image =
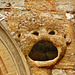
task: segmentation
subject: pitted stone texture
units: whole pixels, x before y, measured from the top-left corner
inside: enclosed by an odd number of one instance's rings
[[[56,69],[52,70],[52,75],[67,75],[65,71],[61,69]]]
[[[66,74],[67,75],[75,75],[75,70],[65,70]]]
[[[52,11],[56,10],[55,4],[55,0],[27,0],[27,7],[26,7],[28,10],[39,11],[37,10],[42,11],[51,11],[52,9]]]
[[[75,11],[75,0],[56,0],[56,9],[60,11]]]
[[[25,2],[25,0],[0,0],[0,8],[13,8],[18,7],[18,8],[26,5],[24,4]]]
[[[53,42],[54,42],[58,45],[60,45],[60,46],[64,44],[63,40],[66,42],[70,43],[69,44],[67,47],[66,54],[63,52],[65,54],[63,58],[56,64],[55,64],[53,68],[57,68],[56,69],[56,70],[51,73],[55,74],[54,73],[58,74],[56,73],[58,72],[54,72],[56,71],[60,72],[60,74],[58,75],[61,75],[62,71],[65,75],[67,73],[67,75],[68,75],[74,72],[75,71],[70,71],[70,73],[68,73],[68,71],[64,72],[64,70],[61,70],[62,68],[65,69],[69,68],[71,69],[75,69],[75,50],[74,43],[75,45],[74,41],[75,42],[73,37],[74,35],[73,31],[74,29],[70,28],[72,27],[68,20],[65,17],[65,13],[63,18],[63,15],[59,12],[59,14],[57,13],[54,14],[55,10],[54,13],[52,10],[51,12],[46,10],[47,11],[43,11],[41,12],[37,11],[38,13],[35,12],[30,10],[26,11],[26,9],[22,15],[22,13],[19,9],[19,11],[17,10],[16,12],[16,9],[15,10],[13,13],[10,9],[8,10],[6,9],[7,11],[4,11],[7,13],[3,14],[8,18],[6,18],[7,26],[6,25],[7,30],[11,33],[12,37],[16,40],[18,44],[21,48],[24,54],[25,55],[27,56],[34,42],[36,42],[37,39],[38,41],[38,36],[36,36],[32,34],[34,31],[38,31],[39,33],[42,32],[42,36],[44,32],[45,37],[47,37],[49,36],[47,35],[50,31],[53,28],[54,29],[55,33],[54,37],[50,36],[51,40],[52,38],[54,39]],[[72,4],[66,1],[70,1],[68,0],[64,0],[62,1],[61,1],[57,4],[56,2],[56,7],[58,11],[66,11],[64,12],[69,11],[73,11],[74,7],[73,8],[75,0],[69,0],[71,1],[69,2],[73,1],[73,5],[69,5]],[[37,75],[37,72],[39,72],[38,75],[41,74],[39,75],[43,75],[45,74],[50,75],[49,70],[47,72],[47,68],[40,70],[39,69],[41,68],[36,69],[32,66],[35,66],[34,63],[29,61],[30,66],[34,68],[30,69],[32,70],[33,75]],[[43,10],[45,9],[39,7],[42,6],[38,4],[40,4],[38,1],[37,7],[36,7],[36,3],[34,1],[35,7],[34,5],[31,7],[29,8],[39,8],[38,7],[42,10]],[[10,4],[6,5],[5,5],[1,8],[6,8],[5,6],[9,7],[8,8],[12,7],[12,5]],[[17,7],[16,6],[20,8],[21,5],[14,5],[13,4],[14,8],[15,8]],[[41,3],[44,7],[45,6],[48,8],[50,8],[50,4],[46,6]],[[53,26],[54,27],[50,26],[50,25],[52,22],[52,21],[54,22]],[[47,26],[48,28],[47,30],[46,28],[46,25],[49,25],[49,26]],[[61,39],[59,38],[62,38],[61,37],[66,39]],[[45,4],[48,4],[48,1],[47,3],[45,2]],[[69,4],[64,3],[67,2]],[[9,11],[10,10],[11,11],[10,12],[6,12]],[[38,15],[39,14],[39,17],[37,17]],[[57,70],[58,67],[59,69],[59,70]],[[46,1],[47,0],[42,0],[45,1]],[[29,1],[31,0],[27,0]],[[35,9],[31,9],[33,10]],[[58,27],[57,25],[58,23]],[[51,27],[52,27],[52,28],[49,28]],[[48,29],[49,29],[50,29],[49,31]],[[44,38],[46,39],[48,38]],[[75,75],[75,73],[73,74]],[[17,13],[14,13],[15,12]]]
[[[65,15],[64,13],[58,12],[48,12],[40,13],[39,16],[36,12],[36,15],[33,13],[29,11],[25,11],[25,14],[20,16],[8,16],[6,19],[8,25],[7,27],[9,28],[7,28],[11,33],[12,34],[14,39],[16,39],[16,40],[21,48],[24,54],[26,55],[30,65],[32,66],[36,66],[35,63],[38,64],[39,64],[43,65],[40,67],[45,66],[50,66],[48,63],[44,64],[43,64],[29,60],[28,55],[30,51],[34,44],[36,44],[38,41],[43,40],[47,40],[52,41],[53,44],[57,47],[61,46],[60,47],[60,48],[57,49],[62,49],[61,51],[59,50],[61,53],[61,57],[63,56],[64,52],[64,51],[66,48],[66,42],[69,43],[71,42],[71,38],[69,36],[69,31],[65,28],[68,28],[69,30],[70,24],[70,23],[67,19],[66,21]],[[52,30],[54,30],[55,34],[56,35],[51,35],[48,33]],[[40,34],[38,36],[31,34],[34,32],[36,31]],[[65,34],[66,36],[64,39]],[[47,15],[49,14],[50,16]],[[55,62],[57,62],[56,60]],[[55,64],[54,62],[53,64]],[[37,65],[39,66],[41,65]],[[42,15],[43,14],[45,15]],[[56,16],[53,16],[54,15]],[[58,17],[59,16],[61,17]]]
[[[52,75],[75,75],[75,70],[67,69],[68,70],[62,69],[53,69],[52,71]]]

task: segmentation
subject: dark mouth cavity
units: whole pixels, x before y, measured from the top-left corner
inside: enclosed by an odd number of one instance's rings
[[[45,61],[52,60],[58,56],[58,51],[56,47],[49,41],[46,41],[42,40],[40,41],[33,46],[29,54],[29,56],[32,60],[37,61]]]

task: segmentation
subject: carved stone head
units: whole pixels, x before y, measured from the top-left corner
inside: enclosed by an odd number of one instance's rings
[[[31,68],[32,67],[41,67],[39,68],[43,67],[45,68],[50,67],[54,65],[57,65],[54,67],[59,68],[60,68],[63,62],[64,64],[68,62],[69,62],[68,65],[70,64],[70,61],[68,61],[69,57],[68,59],[67,55],[70,55],[70,51],[73,52],[73,48],[72,45],[73,47],[72,38],[74,37],[71,37],[72,29],[71,25],[73,24],[68,20],[67,20],[64,12],[62,12],[56,11],[55,6],[52,2],[50,4],[49,2],[48,0],[47,1],[45,0],[37,2],[37,0],[32,0],[28,0],[27,8],[24,14],[24,15],[17,17],[19,16],[14,17],[14,16],[7,17],[6,20],[8,24],[8,29],[11,33],[18,43],[22,50],[22,51],[26,57],[28,62]],[[55,8],[53,10],[49,7],[50,5]],[[64,66],[61,67],[64,67],[65,66],[66,68],[65,64]],[[49,4],[49,5],[47,6],[47,4]],[[56,63],[58,62],[59,64]],[[36,1],[36,3],[34,2]],[[59,61],[60,60],[62,61]]]

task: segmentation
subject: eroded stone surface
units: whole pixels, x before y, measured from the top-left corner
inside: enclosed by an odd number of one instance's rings
[[[75,73],[75,71],[73,70],[69,70],[57,69],[53,69],[52,71],[52,75],[74,75]]]
[[[59,74],[63,75],[66,75],[66,72],[64,70],[58,69],[54,69],[56,70],[52,70],[52,75],[61,75]]]
[[[70,0],[70,5],[69,3],[68,5],[69,1],[61,1],[61,2],[57,0],[56,0],[57,2],[56,3],[52,0],[52,2],[48,2],[48,0],[47,1],[46,3],[46,0],[41,1],[33,0],[28,0],[26,1],[27,5],[26,10],[10,9],[5,9],[5,10],[0,12],[1,14],[5,15],[6,19],[5,20],[7,24],[6,29],[10,32],[12,36],[17,42],[20,47],[21,47],[22,51],[27,58],[28,61],[31,68],[32,73],[35,75],[43,75],[43,74],[47,75],[51,75],[52,72],[52,75],[59,75],[57,74],[62,75],[60,74],[64,75],[68,75],[72,73],[73,75],[73,73],[75,74],[73,70],[69,71],[71,70],[61,70],[64,69],[75,69],[75,59],[74,42],[73,32],[71,20],[74,24],[75,21],[73,20],[75,20],[74,13],[73,14],[74,10],[74,3],[71,5],[72,2]],[[60,55],[59,53],[60,59],[59,57],[60,61],[58,63],[57,61],[59,60],[54,60],[54,62],[50,63],[52,62],[43,62],[43,63],[31,60],[28,56],[29,53],[34,45],[35,44],[39,41],[41,40],[46,40],[51,41],[54,45],[54,46],[58,48]],[[51,70],[47,69],[47,67],[52,68],[51,65],[54,65],[54,68],[51,73]],[[49,34],[52,30],[56,33],[53,35]],[[33,34],[34,32],[38,32],[39,33],[38,36]],[[45,67],[44,69],[42,68],[37,68],[40,67]],[[65,11],[63,12],[56,12],[58,11]],[[61,60],[60,58],[64,55],[64,56]],[[69,16],[66,15],[66,11],[68,15],[69,13]],[[73,12],[71,12],[72,10]],[[56,4],[56,7],[55,5]],[[67,12],[68,11],[70,12]],[[55,64],[56,63],[58,64]]]
[[[18,7],[18,8],[26,5],[23,4],[25,3],[24,0],[0,0],[0,8],[13,8]]]
[[[65,29],[70,27],[70,23],[67,19],[66,21],[65,15],[64,13],[58,12],[48,12],[46,13],[46,12],[42,14],[45,14],[49,13],[51,17],[45,15],[41,15],[41,12],[39,16],[36,12],[36,15],[34,15],[34,13],[29,12],[31,11],[25,11],[25,14],[24,14],[20,16],[15,16],[17,17],[13,16],[10,16],[6,18],[6,20],[8,24],[8,28],[7,28],[11,33],[13,36],[13,38],[15,38],[21,48],[23,52],[27,57],[28,61],[29,61],[31,66],[38,66],[38,67],[42,66],[40,67],[45,66],[49,66],[53,64],[51,63],[50,65],[49,62],[45,63],[43,63],[35,62],[30,59],[29,59],[29,58],[28,55],[32,48],[34,44],[35,44],[39,41],[41,40],[45,40],[52,41],[53,44],[57,47],[59,54],[59,55],[63,56],[64,53],[67,47],[68,46],[66,45],[71,43],[71,39],[68,31],[69,30]],[[54,35],[50,35],[49,32],[53,30],[55,33]],[[38,32],[40,34],[37,36],[33,34],[32,33],[34,32]],[[58,16],[59,16],[61,15],[59,14],[64,15],[60,17],[60,20]],[[54,15],[54,14],[58,15],[57,17],[52,15]],[[54,65],[57,61],[55,60],[55,63],[53,63]],[[37,65],[38,64],[40,65]]]

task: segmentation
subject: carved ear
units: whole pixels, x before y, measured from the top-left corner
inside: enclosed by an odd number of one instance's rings
[[[66,36],[63,38],[66,38],[66,43],[68,46],[71,42],[71,38],[67,33]]]

